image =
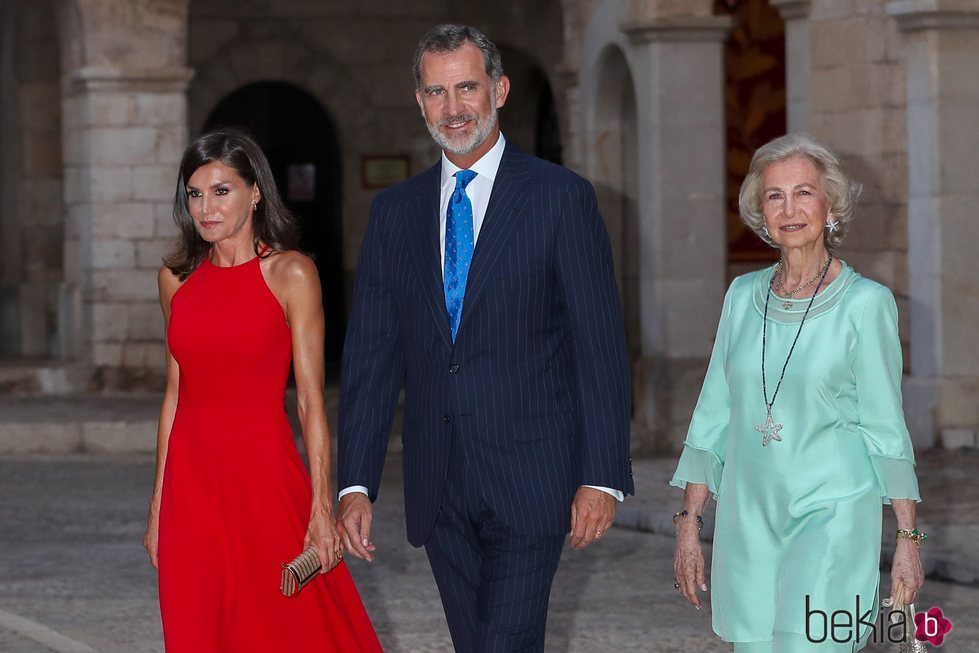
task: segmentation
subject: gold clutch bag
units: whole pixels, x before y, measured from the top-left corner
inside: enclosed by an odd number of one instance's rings
[[[315,548],[309,547],[290,562],[282,564],[281,587],[281,593],[286,597],[295,597],[310,582],[316,577],[321,568],[321,564]]]

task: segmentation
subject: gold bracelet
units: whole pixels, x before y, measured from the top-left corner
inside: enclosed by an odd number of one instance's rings
[[[918,531],[917,529],[898,529],[896,535],[896,540],[906,539],[915,543],[919,549],[928,537],[927,533]]]
[[[674,514],[673,519],[674,525],[677,519],[681,517],[687,517],[691,514],[685,509]],[[698,529],[698,532],[702,530],[703,526],[703,520],[701,515],[696,515],[696,521]]]

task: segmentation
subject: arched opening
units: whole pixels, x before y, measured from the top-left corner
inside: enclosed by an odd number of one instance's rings
[[[501,111],[501,126],[508,140],[526,152],[555,163],[562,164],[563,160],[559,118],[553,91],[544,71],[530,56],[518,49],[500,46],[505,72],[511,82],[511,91],[506,105]]]
[[[328,362],[339,362],[345,329],[342,264],[341,159],[335,128],[325,109],[312,95],[296,85],[285,82],[257,82],[245,86],[224,97],[212,111],[205,124],[205,131],[221,126],[242,127],[254,136],[268,157],[274,177],[284,201],[297,217],[301,231],[301,248],[315,259],[321,280],[326,321],[325,357]],[[328,369],[337,370],[339,365],[329,365]]]
[[[603,55],[599,65],[598,86],[595,114],[591,177],[597,188],[600,206],[610,237],[623,306],[630,357],[635,362],[641,354],[640,307],[639,225],[638,206],[638,126],[635,88],[625,56],[617,47],[609,47]]]

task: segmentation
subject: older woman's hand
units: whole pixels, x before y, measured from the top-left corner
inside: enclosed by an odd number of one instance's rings
[[[924,581],[924,574],[920,559],[920,554],[918,546],[910,540],[898,539],[892,565],[890,598],[895,601],[899,586],[903,587],[903,605],[914,603],[918,593]]]
[[[703,553],[696,521],[692,519],[676,519],[676,536],[674,556],[674,569],[676,582],[679,586],[679,592],[692,604],[699,610],[701,605],[696,589],[707,591]]]

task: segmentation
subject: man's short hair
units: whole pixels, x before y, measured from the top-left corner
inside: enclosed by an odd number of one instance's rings
[[[478,48],[482,53],[487,74],[494,83],[504,75],[500,51],[482,32],[470,26],[455,24],[440,24],[429,30],[421,39],[416,49],[413,64],[413,71],[417,89],[421,89],[421,61],[424,54],[454,52],[460,49],[464,44],[469,43]]]

